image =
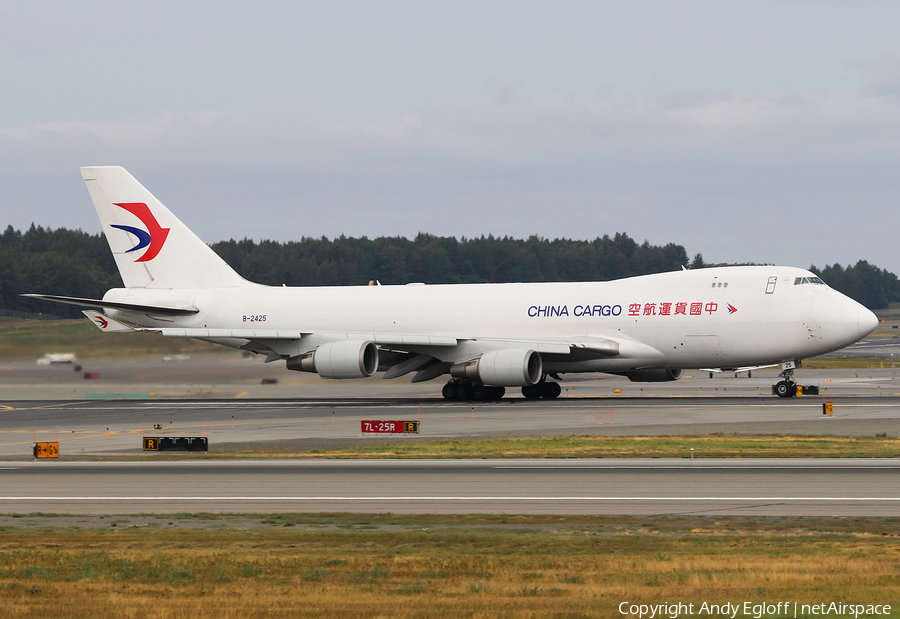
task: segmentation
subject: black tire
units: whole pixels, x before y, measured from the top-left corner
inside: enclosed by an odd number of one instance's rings
[[[775,388],[775,393],[780,397],[785,398],[794,396],[796,393],[796,387],[794,383],[789,381],[783,380],[776,383]]]
[[[541,397],[547,399],[554,399],[558,398],[561,394],[561,387],[559,383],[551,382],[546,382],[541,385]]]
[[[462,384],[458,384],[454,386],[455,394],[455,399],[462,401],[471,399],[471,391],[468,385]]]
[[[499,400],[503,398],[505,394],[505,387],[501,386],[496,387],[492,387],[492,393],[490,399]]]
[[[448,383],[443,386],[442,390],[442,394],[445,399],[451,401],[456,399],[456,390],[454,384]]]
[[[472,400],[479,401],[490,399],[489,394],[490,388],[486,387],[483,385],[473,385],[471,388],[471,396]]]
[[[539,385],[530,385],[522,387],[521,391],[523,396],[527,399],[539,399],[540,395]]]

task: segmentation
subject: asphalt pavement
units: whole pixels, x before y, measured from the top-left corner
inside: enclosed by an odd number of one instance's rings
[[[97,462],[0,462],[0,513],[118,514],[196,512],[233,513],[304,512],[475,513],[685,515],[826,516],[895,516],[900,508],[900,462],[893,460],[694,460],[652,460],[334,461]]]

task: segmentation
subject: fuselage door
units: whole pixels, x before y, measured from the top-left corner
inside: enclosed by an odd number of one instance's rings
[[[768,279],[767,285],[765,290],[765,294],[773,294],[774,292],[777,281],[777,276],[770,276]]]

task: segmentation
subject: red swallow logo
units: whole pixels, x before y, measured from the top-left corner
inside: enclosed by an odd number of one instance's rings
[[[137,217],[146,227],[146,231],[136,227],[112,224],[111,227],[123,230],[132,234],[138,238],[138,244],[125,253],[130,253],[146,247],[147,251],[134,262],[147,262],[156,257],[166,241],[170,228],[162,228],[145,203],[113,203],[128,211]]]
[[[102,329],[106,329],[108,325],[108,321],[106,320],[102,317],[98,315],[98,316],[95,317],[97,321],[99,321],[100,325]]]
[[[728,306],[727,307],[729,314],[733,314],[733,313],[737,312],[737,308],[733,307],[730,303],[726,305]]]

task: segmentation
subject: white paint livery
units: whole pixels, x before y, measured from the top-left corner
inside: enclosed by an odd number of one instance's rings
[[[33,296],[105,309],[102,315],[116,325],[178,337],[192,337],[268,355],[266,360],[286,359],[289,367],[336,378],[364,377],[380,368],[388,379],[415,372],[414,382],[451,374],[459,396],[481,385],[522,386],[529,397],[556,397],[560,387],[544,381],[545,375],[576,372],[619,372],[643,380],[672,380],[685,368],[741,368],[788,363],[843,348],[870,333],[878,322],[872,311],[827,286],[806,269],[766,266],[713,268],[657,274],[606,282],[324,287],[270,287],[243,280],[122,167],[86,167],[81,170],[126,287],[107,291],[102,301],[38,295]],[[157,225],[168,230],[161,245],[156,237],[153,258],[140,261],[140,231]],[[145,203],[156,222],[144,220],[122,207],[122,203]],[[98,311],[85,313],[97,324]]]

